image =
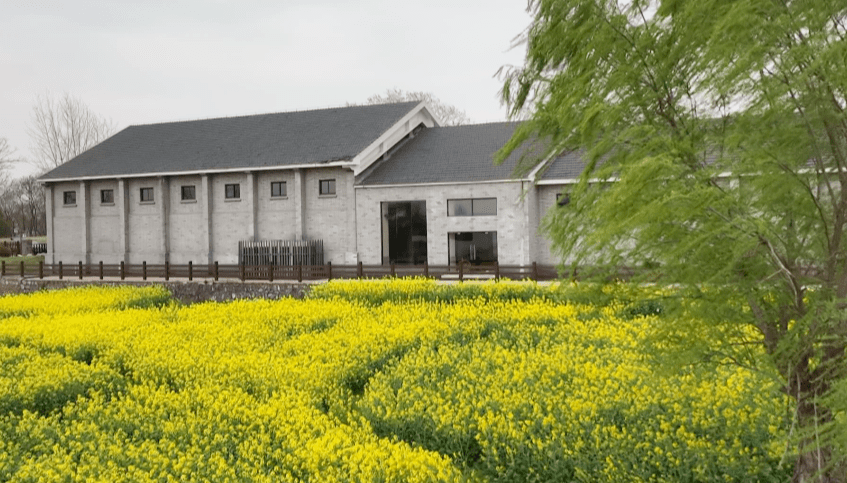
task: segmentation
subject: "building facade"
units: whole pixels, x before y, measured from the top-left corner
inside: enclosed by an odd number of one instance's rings
[[[492,166],[492,156],[511,136],[517,123],[498,123],[442,128],[424,103],[400,103],[138,126],[132,126],[42,177],[47,199],[48,263],[119,263],[238,263],[240,241],[323,240],[323,260],[338,264],[454,264],[461,261],[515,265],[556,263],[546,239],[537,232],[544,213],[555,205],[563,189],[581,172],[579,159],[557,158],[544,176],[511,177],[520,152],[500,166]]]

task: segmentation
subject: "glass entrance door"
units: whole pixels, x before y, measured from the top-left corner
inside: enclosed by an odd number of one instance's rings
[[[492,264],[497,262],[497,241],[496,232],[460,232],[448,234],[448,246],[450,253],[450,264],[457,264],[463,261],[476,265]]]
[[[423,264],[427,262],[427,235],[426,206],[425,201],[402,201],[400,202],[385,202],[381,203],[382,221],[382,256],[383,264]]]

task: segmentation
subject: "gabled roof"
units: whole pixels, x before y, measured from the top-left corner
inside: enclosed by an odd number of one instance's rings
[[[514,152],[499,166],[493,166],[493,155],[509,141],[519,123],[515,121],[483,124],[440,127],[421,130],[414,138],[409,140],[387,159],[382,161],[357,181],[362,186],[377,185],[435,183],[500,181],[514,180],[513,171],[521,156],[539,156],[543,151],[528,144]],[[568,155],[553,161],[543,178],[547,179],[558,178],[566,173],[577,179],[584,165],[578,155]]]
[[[429,128],[419,131],[415,137],[411,139],[358,180],[358,184],[366,186],[373,185],[437,183],[509,180],[522,152],[515,152],[500,166],[493,166],[493,156],[511,137],[518,124],[513,121],[496,123]]]
[[[41,177],[43,181],[70,179],[149,175],[192,172],[211,172],[241,168],[246,170],[301,165],[318,165],[339,161],[350,161],[420,103],[414,102],[337,108],[131,126]]]

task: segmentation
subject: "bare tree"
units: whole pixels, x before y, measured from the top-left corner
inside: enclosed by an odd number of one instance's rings
[[[2,187],[0,187],[0,236],[12,236],[18,231],[19,223],[18,211],[19,201],[16,191],[9,180],[5,179],[2,183]]]
[[[8,143],[7,139],[3,138],[0,138],[0,186],[6,187],[5,186],[8,180],[9,170],[11,166],[16,160],[12,157],[15,151]]]
[[[61,98],[55,99],[49,94],[39,96],[34,107],[29,132],[32,141],[31,150],[35,158],[31,163],[43,171],[50,170],[61,165],[112,135],[115,131],[115,125],[112,121],[95,114],[78,98],[66,93]]]
[[[0,231],[6,231],[5,235],[42,235],[46,233],[46,215],[45,198],[43,186],[38,182],[37,175],[32,175],[4,183],[0,195]]]
[[[46,217],[45,194],[43,185],[38,180],[37,175],[31,175],[14,181],[16,186],[21,208],[22,233],[33,236],[46,234]]]
[[[12,227],[10,220],[10,211],[7,206],[7,200],[11,201],[13,198],[10,189],[10,180],[9,173],[11,166],[15,161],[13,155],[15,151],[9,144],[6,138],[0,138],[0,236],[8,236],[13,234]]]
[[[448,126],[452,126],[466,124],[470,123],[470,120],[464,111],[452,105],[445,104],[431,93],[427,92],[416,92],[412,91],[406,92],[396,88],[387,90],[385,95],[373,95],[367,99],[367,104],[379,104],[412,101],[427,101],[437,117],[441,120],[443,125]]]

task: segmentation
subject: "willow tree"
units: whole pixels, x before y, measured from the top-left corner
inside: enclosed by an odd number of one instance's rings
[[[512,115],[527,118],[497,158],[501,160],[527,140],[542,138],[548,147],[543,159],[571,150],[581,150],[587,165],[566,206],[555,208],[544,220],[555,250],[570,268],[615,269],[623,265],[639,267],[642,274],[687,286],[686,311],[700,309],[699,318],[739,336],[728,343],[706,343],[698,354],[711,360],[748,363],[738,348],[750,343],[762,345],[796,407],[794,418],[796,445],[794,481],[845,481],[844,440],[831,426],[843,420],[844,408],[832,391],[843,390],[847,333],[847,190],[847,72],[847,6],[843,0],[530,0],[533,22],[526,32],[527,53],[525,65],[506,73],[503,94]],[[527,159],[518,168],[528,171],[538,159]],[[743,307],[731,311],[727,293]]]

